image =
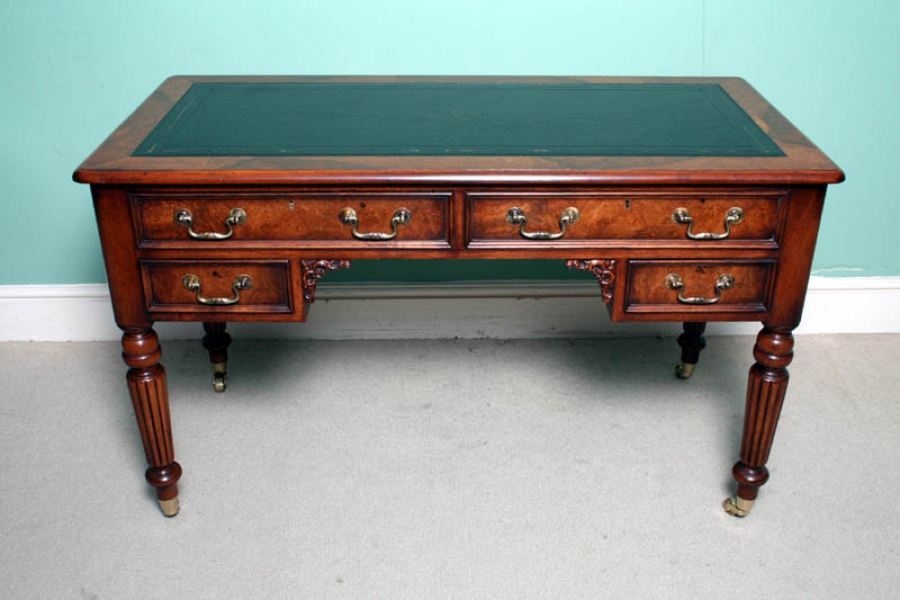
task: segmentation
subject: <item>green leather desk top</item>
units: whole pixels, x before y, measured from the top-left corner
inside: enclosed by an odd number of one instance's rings
[[[324,82],[195,82],[134,151],[131,156],[680,156],[763,157],[784,156],[782,151],[717,83],[611,83],[607,84],[559,83],[538,85],[525,83],[399,82],[342,83]]]

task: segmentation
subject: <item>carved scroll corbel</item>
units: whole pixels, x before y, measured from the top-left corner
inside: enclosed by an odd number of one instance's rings
[[[345,260],[314,259],[312,260],[301,260],[303,294],[305,302],[310,304],[314,302],[317,282],[329,271],[338,270],[350,267],[350,260]]]
[[[570,268],[589,271],[597,278],[601,289],[603,302],[609,304],[612,300],[615,287],[616,274],[615,276],[616,261],[599,259],[589,260],[572,259],[567,261],[566,266]]]

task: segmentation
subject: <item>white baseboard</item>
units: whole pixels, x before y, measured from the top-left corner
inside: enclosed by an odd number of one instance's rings
[[[676,335],[681,331],[678,323],[611,324],[595,281],[571,282],[494,282],[381,285],[366,284],[320,285],[306,324],[273,323],[229,324],[229,329],[236,337],[269,339],[556,338],[656,335]],[[39,285],[35,286],[0,286],[0,341],[110,341],[120,339],[121,334],[114,323],[106,285]],[[803,321],[797,333],[849,333],[900,332],[900,277],[864,278],[836,278],[814,277],[810,283]],[[156,328],[163,339],[198,339],[201,329],[198,323],[159,323]],[[756,334],[760,326],[754,323],[717,323],[709,325],[708,335]]]

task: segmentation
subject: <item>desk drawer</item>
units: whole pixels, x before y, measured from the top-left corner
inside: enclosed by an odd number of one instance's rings
[[[291,246],[344,247],[391,246],[448,247],[448,220],[450,192],[349,193],[326,192],[258,191],[187,192],[175,191],[135,193],[131,195],[139,242],[146,247],[196,245],[246,246],[261,242],[292,242]]]
[[[165,261],[145,260],[140,262],[148,310],[157,316],[168,314],[178,320],[210,319],[210,315],[226,315],[230,321],[237,315],[252,315],[254,319],[267,315],[287,315],[293,313],[295,293],[290,261],[284,260],[262,261],[237,261],[177,260]],[[302,314],[298,314],[297,319],[302,321]],[[303,310],[301,301],[299,312]]]
[[[624,305],[624,313],[763,313],[768,309],[771,286],[775,269],[775,261],[672,261],[634,260],[628,262],[627,275],[627,290]]]
[[[733,192],[705,190],[670,194],[656,193],[567,193],[563,192],[531,193],[472,192],[467,197],[469,211],[468,238],[470,246],[495,246],[555,243],[565,245],[586,246],[593,242],[608,240],[634,240],[678,244],[775,246],[778,235],[779,214],[785,204],[786,192]]]

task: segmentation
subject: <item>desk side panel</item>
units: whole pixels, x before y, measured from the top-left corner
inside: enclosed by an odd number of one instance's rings
[[[803,310],[826,193],[826,186],[799,187],[792,191],[783,230],[779,266],[774,285],[772,309],[765,322],[768,327],[792,330],[799,325]]]
[[[115,318],[118,326],[123,329],[136,327],[141,328],[148,327],[153,323],[146,311],[139,264],[139,257],[130,210],[128,197],[124,188],[92,185],[91,189]]]

